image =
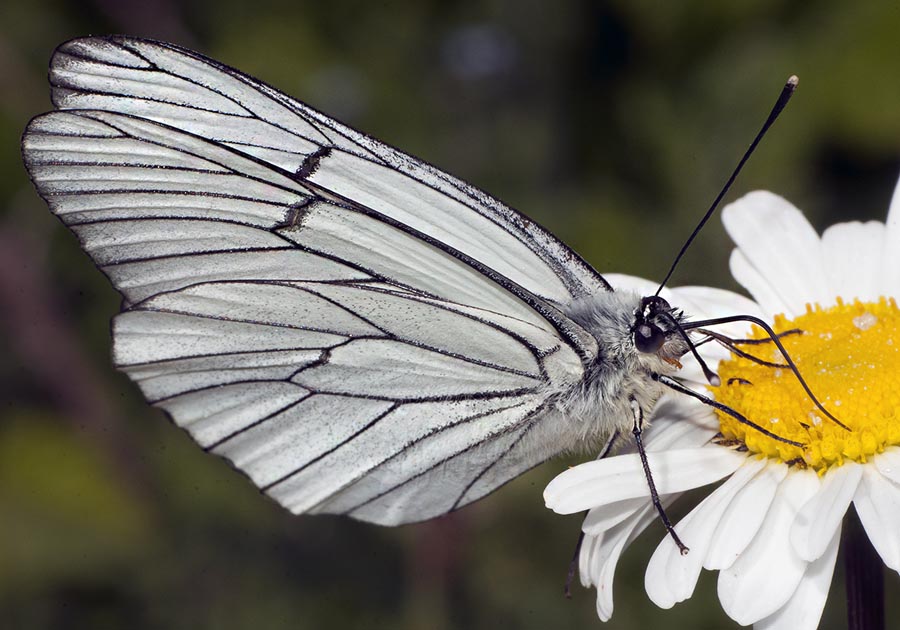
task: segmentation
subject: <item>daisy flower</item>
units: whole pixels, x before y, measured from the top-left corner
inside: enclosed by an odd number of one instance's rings
[[[731,271],[756,301],[725,291],[698,287],[671,289],[665,298],[697,319],[738,313],[754,315],[770,322],[815,395],[849,430],[832,421],[813,403],[791,371],[758,363],[730,354],[713,342],[700,346],[706,360],[717,366],[722,385],[708,388],[714,397],[778,436],[804,444],[801,448],[775,439],[683,397],[666,396],[658,405],[646,441],[649,461],[662,502],[668,505],[684,491],[722,481],[674,527],[690,551],[682,556],[671,537],[665,535],[648,564],[644,585],[651,600],[665,609],[692,596],[701,569],[718,570],[718,595],[724,611],[739,624],[760,628],[813,629],[819,624],[834,569],[844,516],[852,503],[869,540],[887,567],[900,571],[900,310],[895,299],[900,297],[900,187],[898,183],[886,222],[834,224],[820,238],[800,212],[786,200],[767,192],[752,192],[723,210],[723,222],[737,246],[731,257]],[[597,613],[605,621],[613,612],[613,576],[620,554],[656,518],[638,456],[632,451],[577,466],[556,477],[544,491],[547,506],[563,515],[588,510],[578,565],[583,585],[597,587]],[[774,364],[784,362],[773,343],[764,341],[740,348]],[[616,275],[613,285],[647,294],[656,288],[647,281]],[[720,331],[735,338],[765,339],[763,332],[733,323]],[[700,370],[686,357],[681,377],[702,389]]]

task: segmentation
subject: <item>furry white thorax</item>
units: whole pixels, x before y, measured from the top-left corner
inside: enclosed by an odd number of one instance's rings
[[[620,436],[633,429],[634,415],[630,402],[632,398],[637,401],[644,413],[645,426],[649,420],[652,409],[667,388],[652,379],[651,374],[673,375],[679,369],[662,357],[677,360],[686,352],[687,346],[678,335],[673,333],[657,353],[644,353],[637,350],[634,343],[632,330],[642,297],[632,292],[616,291],[596,295],[572,303],[566,310],[566,315],[596,338],[600,351],[594,363],[588,368],[582,383],[557,398],[556,408],[562,422],[568,423],[573,437],[572,450],[587,449],[594,452],[617,430]]]

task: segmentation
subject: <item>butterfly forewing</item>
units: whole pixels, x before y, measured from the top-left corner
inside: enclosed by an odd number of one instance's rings
[[[125,298],[124,310],[114,321],[114,359],[154,404],[164,409],[206,449],[230,459],[262,489],[294,512],[340,513],[392,525],[432,517],[468,503],[571,444],[552,424],[553,398],[577,385],[597,353],[595,340],[560,312],[563,304],[609,287],[589,266],[540,227],[481,192],[413,158],[346,127],[263,84],[200,55],[166,44],[117,37],[76,40],[59,47],[50,68],[56,112],[33,119],[22,141],[25,160],[37,189]]]

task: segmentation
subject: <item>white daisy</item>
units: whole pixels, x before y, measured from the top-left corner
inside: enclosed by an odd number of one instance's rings
[[[718,594],[724,611],[738,623],[759,628],[814,629],[819,623],[834,569],[843,518],[852,502],[871,543],[887,567],[900,572],[900,311],[894,298],[900,297],[900,187],[898,183],[886,222],[834,224],[820,238],[800,212],[784,199],[767,192],[753,192],[723,210],[723,222],[737,246],[731,257],[731,273],[755,297],[755,303],[728,291],[700,288],[672,289],[666,298],[697,319],[739,313],[761,316],[779,332],[800,328],[803,334],[789,334],[781,339],[817,398],[851,430],[847,431],[828,419],[804,393],[792,372],[729,356],[711,343],[701,347],[706,360],[717,361],[722,385],[709,391],[720,401],[778,435],[807,445],[801,448],[781,442],[682,398],[665,398],[657,407],[646,442],[651,469],[664,504],[670,503],[684,491],[725,479],[674,528],[691,552],[681,555],[669,535],[664,537],[647,566],[645,586],[650,599],[665,609],[692,596],[701,568],[718,571]],[[582,527],[586,535],[578,561],[583,585],[596,587],[599,618],[607,621],[613,612],[612,579],[621,552],[657,516],[650,503],[646,481],[637,455],[632,452],[576,466],[553,479],[544,493],[548,508],[567,514],[590,509]],[[770,342],[742,348],[773,363],[783,360]],[[612,283],[641,292],[656,290],[652,283],[617,275]],[[687,359],[681,376],[702,382],[700,371]],[[722,331],[737,338],[748,335],[747,328],[731,325]]]

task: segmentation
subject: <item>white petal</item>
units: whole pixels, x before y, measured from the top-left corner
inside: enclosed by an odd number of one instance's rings
[[[707,319],[738,314],[748,314],[764,318],[764,313],[756,302],[740,294],[722,289],[699,286],[685,286],[672,288],[672,298],[677,302],[672,305],[683,310],[692,319]],[[749,329],[749,325],[745,323],[725,325],[720,329],[727,334],[739,335],[743,331]],[[736,331],[729,332],[728,326],[737,327]]]
[[[739,249],[734,249],[730,257],[729,264],[732,276],[746,289],[765,312],[773,314],[783,313],[789,315],[793,315],[793,311],[789,305],[779,294],[768,279],[758,270],[752,264],[745,254]]]
[[[639,510],[645,508],[649,499],[640,498],[613,502],[591,509],[582,524],[582,531],[586,534],[596,536],[617,525],[630,517]]]
[[[599,574],[594,573],[599,570],[600,565],[597,559],[603,544],[604,538],[602,534],[597,536],[587,535],[583,538],[579,553],[579,573],[582,586],[588,588],[596,585]]]
[[[751,264],[771,286],[794,315],[802,313],[807,302],[822,302],[829,297],[828,287],[823,278],[821,271],[822,261],[819,238],[815,231],[800,211],[783,198],[765,191],[758,191],[750,193],[723,209],[722,220],[729,234]],[[762,307],[767,306],[753,293]]]
[[[888,447],[883,453],[875,455],[874,460],[875,465],[879,472],[896,484],[900,484],[900,448],[894,447]]]
[[[645,449],[650,452],[703,446],[711,440],[719,430],[718,421],[707,406],[678,394],[671,394],[663,397],[653,410],[649,428],[645,431],[644,438]],[[631,451],[635,452],[632,439]]]
[[[742,625],[753,623],[776,612],[790,599],[800,582],[808,564],[794,552],[789,539],[789,530],[799,510],[818,490],[820,483],[816,473],[810,470],[792,470],[780,486],[757,535],[731,567],[720,572],[718,583],[718,593],[723,608],[730,617]]]
[[[674,527],[681,539],[690,550],[688,554],[682,555],[670,535],[663,539],[651,558],[645,574],[645,587],[649,597],[658,607],[667,608],[692,596],[712,534],[719,525],[721,518],[736,492],[746,484],[765,464],[765,460],[749,457],[739,469]]]
[[[800,511],[790,533],[791,541],[795,550],[802,559],[811,562],[820,557],[825,551],[837,531],[855,493],[863,473],[862,466],[852,461],[829,471],[822,477],[822,485],[819,491]]]
[[[856,298],[865,301],[875,300],[881,294],[883,265],[883,246],[885,234],[884,224],[872,221],[867,223],[855,222],[835,224],[827,229],[822,236],[822,255],[825,275],[833,296],[840,296],[849,302]]]
[[[886,295],[900,297],[900,181],[898,181],[891,200],[886,222],[885,239],[883,247],[884,254],[882,266],[882,282],[881,291]]]
[[[708,385],[706,378],[698,363],[691,353],[680,359],[682,366],[677,375],[679,379],[693,390],[702,392],[704,387]],[[728,358],[727,352],[716,344],[711,342],[705,344],[699,348],[701,355],[708,366],[714,370],[720,361]]]
[[[730,567],[756,535],[772,503],[779,485],[788,472],[788,467],[783,464],[767,462],[766,466],[736,494],[712,538],[703,565],[707,570],[720,570]]]
[[[596,585],[597,595],[597,614],[603,622],[609,620],[613,612],[613,578],[618,561],[624,548],[657,518],[656,513],[648,504],[644,509],[632,515],[629,519],[598,537],[586,536],[582,546],[579,565],[583,585]]]
[[[864,472],[854,500],[856,511],[873,546],[880,555],[886,566],[896,571],[900,571],[900,508],[900,487],[881,475],[875,467],[863,466]]]
[[[840,526],[828,543],[824,552],[817,560],[809,564],[801,581],[788,603],[772,615],[754,623],[754,630],[814,630],[818,627],[827,597],[832,578],[840,541]]]
[[[603,276],[612,287],[617,291],[629,291],[641,296],[654,295],[659,285],[659,283],[654,281],[624,274],[610,273],[604,273]],[[668,301],[671,296],[668,288],[664,288],[661,292],[662,297]]]
[[[545,490],[544,497],[547,507],[561,514],[574,513],[616,501],[641,497],[649,497],[649,489],[638,454],[627,454],[585,463],[565,471],[552,480]],[[648,460],[659,495],[685,491],[714,482],[731,473],[746,459],[746,455],[722,447],[702,447],[648,453]]]
[[[580,548],[578,560],[579,564],[579,572],[581,584],[586,588],[596,585],[595,576],[593,571],[597,564],[594,560],[603,542],[603,535],[594,536],[592,535],[585,535]]]

